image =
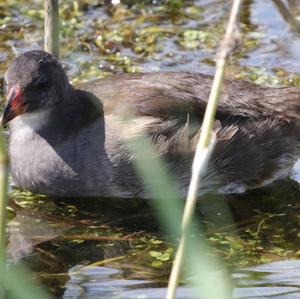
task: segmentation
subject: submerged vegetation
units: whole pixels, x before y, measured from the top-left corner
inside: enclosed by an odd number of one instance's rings
[[[77,266],[76,271],[92,266],[104,266],[119,269],[122,279],[152,281],[152,286],[161,285],[167,282],[176,243],[175,236],[164,237],[157,219],[157,215],[149,204],[139,200],[125,201],[121,199],[108,200],[104,199],[89,199],[88,204],[86,199],[78,200],[56,200],[15,190],[12,195],[18,206],[10,202],[10,207],[16,214],[10,222],[8,252],[11,260],[17,260],[22,257],[23,262],[36,273],[38,279],[45,284],[57,295],[63,291],[68,280],[70,269]],[[224,263],[234,272],[244,267],[286,259],[298,259],[300,240],[298,229],[299,221],[299,190],[297,185],[290,182],[282,182],[273,188],[262,192],[252,192],[242,198],[238,196],[227,198],[235,223],[228,216],[223,197],[210,197],[203,200],[198,206],[196,219],[200,219],[205,228],[205,233],[194,238],[206,238],[212,257],[221,257]]]

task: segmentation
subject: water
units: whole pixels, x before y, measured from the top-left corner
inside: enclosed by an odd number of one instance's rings
[[[19,206],[11,202],[12,213],[8,231],[9,235],[8,253],[11,263],[23,262],[35,273],[39,280],[56,298],[164,298],[175,242],[173,237],[162,232],[155,212],[150,204],[134,200],[127,202],[115,199],[87,200],[56,200],[12,190],[12,196]],[[82,1],[77,12],[74,1],[66,1],[62,4],[62,60],[74,83],[125,71],[191,70],[212,74],[214,70],[214,57],[228,14],[228,1],[199,0],[185,2],[184,16],[170,14],[159,4],[142,6],[141,1],[129,8],[124,7],[118,10],[99,5],[98,1]],[[199,203],[197,215],[207,230],[205,236],[213,254],[219,257],[224,263],[223,267],[229,269],[235,285],[232,291],[235,298],[300,298],[299,224],[300,204],[300,189],[298,183],[288,179],[261,190],[255,190],[243,195],[208,197]],[[231,78],[244,78],[266,85],[299,85],[299,33],[289,25],[272,1],[256,1],[244,1],[241,27],[242,41],[241,46],[231,59],[227,71],[227,76]],[[42,1],[0,1],[0,13],[3,17],[0,24],[0,82],[9,61],[17,54],[33,48],[40,48],[42,44]],[[191,298],[195,290],[183,284],[178,290],[178,298]],[[295,18],[299,17],[299,10],[292,8]],[[288,7],[293,1],[281,1]],[[166,260],[159,260],[163,254]]]
[[[240,298],[267,298],[271,297],[276,299],[283,298],[300,298],[300,292],[299,282],[300,276],[300,260],[294,260],[292,261],[282,261],[270,263],[250,268],[234,274],[238,281],[239,287],[234,290],[235,297]]]
[[[136,298],[155,299],[161,299],[165,298],[167,288],[154,285],[156,284],[151,281],[141,280],[133,280],[122,279],[123,270],[103,267],[83,267],[77,266],[70,269],[69,274],[70,278],[66,284],[66,289],[63,295],[64,299],[77,298],[91,299],[98,298],[113,298],[132,299]],[[233,291],[233,298],[274,298],[278,299],[283,298],[300,298],[300,292],[299,282],[300,278],[300,260],[294,260],[292,261],[283,261],[270,263],[237,271],[233,275],[238,286]],[[190,287],[180,286],[177,293],[177,298],[184,299],[189,299],[197,293]]]

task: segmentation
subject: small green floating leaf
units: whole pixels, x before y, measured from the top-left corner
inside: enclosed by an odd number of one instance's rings
[[[157,260],[155,262],[154,260],[151,264],[151,266],[156,267],[161,267],[162,266],[162,262]]]
[[[199,30],[197,30],[191,29],[193,30],[188,30],[183,33],[181,38],[179,41],[180,45],[188,49],[193,49],[199,47],[202,43],[206,42],[209,37],[209,35],[207,32]]]
[[[151,256],[155,258],[160,258],[158,257],[162,256],[162,253],[157,251],[151,251],[149,252],[150,256]]]
[[[163,243],[163,241],[155,239],[151,239],[150,242],[154,245],[158,245]]]

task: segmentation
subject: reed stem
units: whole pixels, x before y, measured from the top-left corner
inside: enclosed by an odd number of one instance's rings
[[[223,80],[226,63],[226,60],[228,56],[235,44],[235,32],[240,8],[242,0],[234,0],[229,19],[225,35],[219,49],[217,57],[216,70],[211,90],[202,125],[201,134],[197,146],[192,168],[192,175],[181,225],[181,237],[173,265],[170,276],[166,299],[175,299],[180,274],[182,270],[183,259],[187,243],[188,231],[191,225],[192,220],[197,200],[201,175],[206,169],[210,155],[211,149],[209,149],[213,124],[215,117],[218,101]]]
[[[44,50],[48,52],[54,56],[58,59],[59,59],[59,1],[57,0],[45,0],[45,12],[44,33]]]

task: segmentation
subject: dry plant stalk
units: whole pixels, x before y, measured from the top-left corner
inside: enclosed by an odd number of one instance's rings
[[[216,70],[209,98],[204,117],[200,137],[197,145],[192,168],[192,174],[185,207],[182,220],[181,229],[181,237],[174,261],[169,281],[166,299],[174,299],[176,295],[176,291],[178,284],[180,274],[182,269],[182,265],[184,254],[186,247],[188,230],[191,224],[196,204],[201,175],[206,169],[212,148],[214,142],[211,142],[211,134],[222,83],[224,75],[226,60],[236,43],[237,33],[237,23],[241,1],[243,0],[234,0],[231,11],[229,20],[224,37],[221,44],[217,55]]]
[[[279,13],[280,13],[283,18],[292,29],[293,30],[299,34],[300,34],[300,22],[293,14],[290,9],[287,8],[285,4],[282,0],[273,0],[273,2],[277,8]]]
[[[59,5],[58,0],[45,0],[45,12],[44,33],[44,50],[56,57],[58,60],[59,56]]]

